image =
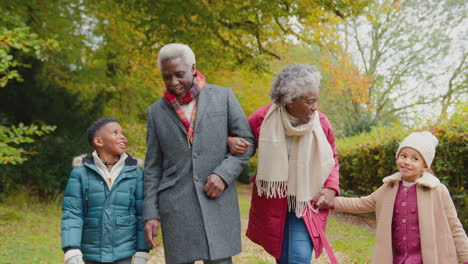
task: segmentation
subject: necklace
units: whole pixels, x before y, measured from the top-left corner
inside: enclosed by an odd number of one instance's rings
[[[113,162],[109,162],[102,160],[101,160],[104,165],[107,166],[111,166],[115,165],[118,161]]]

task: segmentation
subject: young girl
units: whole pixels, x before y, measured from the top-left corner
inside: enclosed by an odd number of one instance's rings
[[[383,179],[383,185],[371,195],[359,198],[347,198],[337,197],[334,201],[334,210],[361,213],[375,211],[377,223],[376,230],[376,243],[374,252],[373,263],[383,264],[388,263],[435,263],[444,264],[449,263],[468,262],[468,241],[467,236],[461,224],[447,188],[432,173],[430,167],[435,155],[435,151],[438,141],[429,131],[412,133],[401,142],[396,154],[396,164],[399,172]]]
[[[104,263],[131,264],[133,256],[135,264],[145,264],[149,257],[149,249],[144,240],[142,217],[143,183],[143,170],[137,166],[137,160],[125,152],[127,140],[117,120],[113,118],[103,118],[94,122],[87,130],[89,144],[96,150],[84,157],[75,158],[71,175],[66,188],[63,204],[62,231],[62,248],[65,253],[65,264],[86,264]]]

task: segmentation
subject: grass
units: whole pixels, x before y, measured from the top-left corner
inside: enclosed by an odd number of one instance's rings
[[[337,250],[344,253],[356,263],[371,263],[371,258],[373,251],[373,247],[375,243],[375,232],[353,225],[339,221],[332,217],[329,217],[327,228],[327,236],[334,250]]]
[[[3,263],[10,263],[18,264],[23,263],[40,264],[63,263],[63,254],[60,245],[60,228],[61,210],[58,202],[53,202],[49,204],[45,204],[33,201],[24,194],[19,194],[14,197],[7,198],[0,206],[0,246],[0,258]]]
[[[0,255],[1,263],[10,264],[48,264],[63,263],[63,253],[61,249],[60,227],[61,213],[61,201],[57,200],[46,204],[34,200],[23,193],[18,193],[14,196],[5,198],[0,205]],[[347,263],[370,263],[374,241],[374,232],[335,219],[330,216],[327,229],[327,234],[334,249],[347,256],[354,261]],[[259,256],[266,254],[260,247],[244,247],[242,257],[238,256],[234,257],[234,262],[238,264],[269,264],[270,262]],[[248,215],[250,200],[248,187],[241,187],[239,193],[239,201],[241,214],[244,218]],[[160,263],[160,260],[151,263]]]

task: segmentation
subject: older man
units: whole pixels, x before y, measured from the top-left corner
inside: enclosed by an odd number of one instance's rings
[[[252,154],[254,149],[250,146],[243,155],[233,155],[228,152],[226,141],[228,136],[244,138],[247,145],[254,141],[248,122],[236,98],[230,89],[205,83],[205,77],[195,69],[195,55],[187,45],[172,43],[161,48],[158,58],[158,63],[165,86],[164,97],[150,106],[148,112],[147,151],[145,172],[143,214],[145,222],[145,234],[147,243],[154,247],[158,228],[161,223],[166,263],[193,263],[197,260],[204,260],[204,263],[232,263],[231,257],[241,251],[240,238],[240,220],[235,181]]]

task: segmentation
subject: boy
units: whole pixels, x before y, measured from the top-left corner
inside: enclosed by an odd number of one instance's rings
[[[133,255],[135,264],[145,264],[149,258],[149,249],[144,240],[141,205],[143,198],[143,170],[137,166],[137,160],[125,152],[127,140],[117,119],[106,117],[96,121],[87,129],[88,142],[95,150],[91,153],[74,159],[72,171],[65,192],[63,204],[62,229],[62,248],[65,253],[64,264],[87,264],[104,263],[131,264]]]

